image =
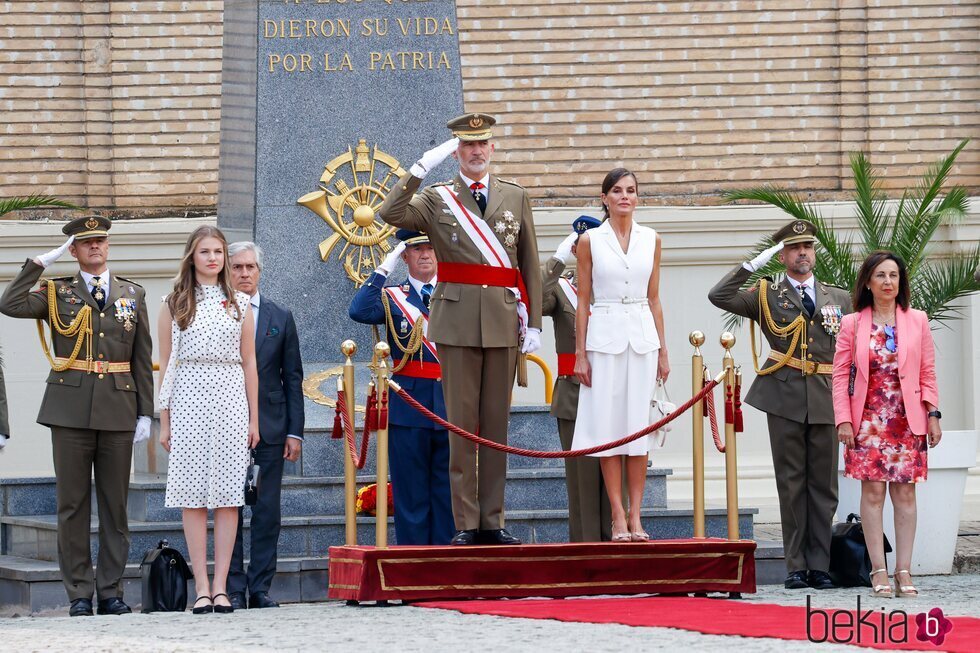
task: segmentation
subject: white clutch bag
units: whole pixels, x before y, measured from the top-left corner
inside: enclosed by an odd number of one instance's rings
[[[676,409],[676,405],[670,400],[662,380],[658,380],[655,389],[653,398],[651,399],[650,418],[650,424],[658,422],[668,416]],[[666,424],[665,426],[650,434],[651,441],[651,445],[657,448],[661,448],[665,445],[666,435],[672,428],[670,424]]]

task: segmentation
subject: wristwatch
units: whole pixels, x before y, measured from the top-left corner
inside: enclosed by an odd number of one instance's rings
[[[927,413],[927,417],[936,417],[937,419],[941,419],[942,417],[942,413],[938,410],[934,410]]]

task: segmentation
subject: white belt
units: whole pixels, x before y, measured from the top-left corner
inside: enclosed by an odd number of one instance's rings
[[[618,299],[603,299],[594,301],[594,305],[608,305],[633,304],[648,303],[648,297],[623,297]]]

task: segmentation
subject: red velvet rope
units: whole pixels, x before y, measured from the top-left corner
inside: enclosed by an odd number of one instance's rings
[[[717,450],[722,453],[725,453],[726,448],[720,437],[715,410],[715,405],[713,396],[706,397],[707,412],[713,440]]]
[[[368,441],[369,431],[366,424],[365,429],[362,435],[360,455],[357,455],[354,443],[354,426],[350,422],[346,407],[345,392],[338,390],[337,400],[336,404],[339,415],[340,414],[344,432],[344,438],[350,455],[353,461],[356,469],[363,469],[367,459]]]
[[[517,448],[483,438],[467,431],[443,419],[419,403],[401,387],[390,386],[404,401],[433,422],[450,431],[477,444],[507,453],[536,458],[561,458],[580,457],[612,449],[636,440],[658,430],[678,417],[711,392],[719,381],[711,380],[702,390],[667,416],[637,432],[609,443],[585,449],[565,451],[540,451]]]

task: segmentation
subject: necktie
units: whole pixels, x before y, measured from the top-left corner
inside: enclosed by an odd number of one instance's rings
[[[802,305],[810,317],[814,316],[815,308],[815,304],[806,291],[806,284],[802,284],[798,286],[798,288],[801,294]]]
[[[481,182],[474,182],[470,187],[474,198],[481,211],[481,214],[485,212],[487,202],[486,197],[482,191],[486,187]]]
[[[427,283],[422,286],[421,292],[421,296],[424,305],[427,310],[430,305],[431,297],[433,289],[433,284]]]
[[[100,310],[104,309],[106,299],[102,281],[99,276],[94,276],[91,281],[92,285],[91,294],[99,306]]]

